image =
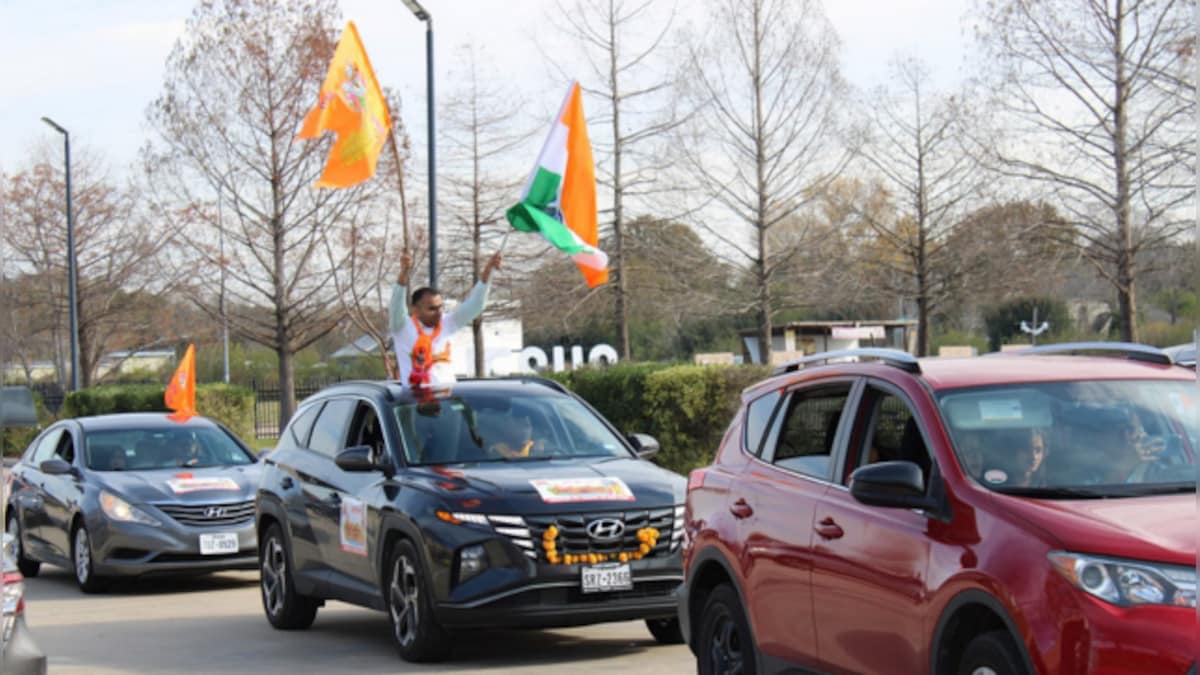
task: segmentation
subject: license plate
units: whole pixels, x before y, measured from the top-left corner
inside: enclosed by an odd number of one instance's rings
[[[583,593],[589,593],[629,590],[633,588],[630,566],[624,563],[614,564],[583,567],[581,581]]]
[[[200,535],[199,540],[200,553],[203,555],[220,555],[237,553],[239,549],[238,536],[236,533],[209,533]]]

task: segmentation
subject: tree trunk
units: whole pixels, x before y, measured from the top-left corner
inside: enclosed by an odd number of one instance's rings
[[[628,327],[627,286],[623,236],[623,184],[621,170],[622,151],[620,125],[620,114],[617,55],[616,27],[613,15],[613,4],[609,2],[609,15],[610,70],[613,144],[613,205],[614,213],[613,228],[616,268],[615,305],[618,339],[621,358],[625,360],[631,360],[631,350]]]
[[[1138,340],[1136,299],[1132,234],[1130,226],[1130,181],[1127,152],[1127,113],[1128,85],[1126,81],[1123,30],[1123,1],[1117,0],[1115,11],[1114,57],[1115,61],[1114,148],[1114,164],[1116,183],[1116,215],[1119,253],[1117,257],[1118,302],[1121,340],[1134,343]]]
[[[296,404],[293,355],[287,348],[283,347],[276,350],[278,362],[280,401],[279,406],[279,428],[281,432],[287,424],[295,410]]]

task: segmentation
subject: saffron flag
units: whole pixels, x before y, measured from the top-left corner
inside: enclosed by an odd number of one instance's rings
[[[194,346],[190,343],[182,359],[167,386],[164,397],[166,407],[175,412],[167,418],[180,422],[185,422],[197,414],[195,406],[195,369]]]
[[[583,111],[581,89],[578,82],[573,82],[546,139],[533,171],[526,182],[520,202],[507,211],[506,217],[515,229],[527,232],[540,232],[551,244],[571,256],[578,266],[590,288],[608,281],[608,258],[598,247],[598,228],[594,164]]]
[[[392,126],[388,107],[353,22],[349,22],[338,44],[319,95],[319,102],[306,116],[299,134],[299,138],[317,138],[325,131],[334,131],[337,135],[322,175],[315,187],[343,188],[355,185],[374,175],[377,160]]]

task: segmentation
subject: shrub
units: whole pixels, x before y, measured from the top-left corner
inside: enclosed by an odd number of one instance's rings
[[[77,417],[126,412],[168,412],[164,401],[165,385],[144,384],[140,385],[107,385],[88,388],[70,393],[65,397],[61,417]],[[196,392],[197,409],[202,415],[220,421],[249,443],[254,437],[253,415],[254,411],[254,394],[252,390],[242,387],[216,383],[198,385]]]

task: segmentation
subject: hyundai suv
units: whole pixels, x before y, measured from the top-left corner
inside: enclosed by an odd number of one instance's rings
[[[555,382],[533,378],[458,381],[452,390],[431,398],[392,382],[347,383],[324,389],[301,405],[266,460],[257,500],[262,602],[269,623],[280,629],[308,628],[324,599],[336,599],[387,612],[400,656],[409,661],[437,660],[448,656],[451,630],[498,626],[553,627],[639,619],[660,642],[681,642],[674,593],[682,581],[680,553],[685,478],[645,461],[659,449],[656,440],[642,434],[623,436],[586,403]]]
[[[1038,347],[1021,354],[958,359],[916,359],[901,351],[874,349],[814,355],[779,368],[774,376],[748,389],[712,465],[689,475],[684,542],[685,583],[679,614],[702,673],[809,671],[841,673],[1194,673],[1196,629],[1196,373],[1176,365],[1160,350],[1138,345],[1092,343]]]

